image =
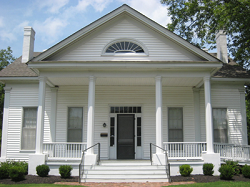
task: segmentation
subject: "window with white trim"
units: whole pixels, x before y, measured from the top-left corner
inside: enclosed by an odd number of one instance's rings
[[[35,150],[36,144],[36,136],[37,118],[37,107],[25,107],[27,108],[23,108],[23,116],[22,131],[21,148],[23,150]]]
[[[68,110],[68,132],[67,141],[70,142],[82,142],[82,138],[83,124],[83,108],[81,107],[69,107]]]
[[[228,132],[227,128],[228,124],[227,117],[227,109],[225,108],[213,108],[213,126],[214,142],[219,143],[228,143]]]
[[[183,142],[183,108],[177,107],[170,107],[172,108],[168,108],[168,132],[169,142]]]
[[[142,47],[135,43],[128,41],[118,41],[120,42],[116,42],[112,44],[106,49],[105,53],[124,53],[122,54],[127,53],[144,53],[144,51]]]

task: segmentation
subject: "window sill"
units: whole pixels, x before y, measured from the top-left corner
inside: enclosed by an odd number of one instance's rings
[[[35,150],[21,150],[18,152],[23,153],[35,153]]]

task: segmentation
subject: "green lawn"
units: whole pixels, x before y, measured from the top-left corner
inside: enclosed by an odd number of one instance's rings
[[[185,185],[177,185],[172,187],[185,187],[183,186],[188,187],[245,187],[249,186],[250,187],[250,182],[235,182],[231,181],[227,182],[221,181],[217,181],[219,182],[202,183],[198,183]]]

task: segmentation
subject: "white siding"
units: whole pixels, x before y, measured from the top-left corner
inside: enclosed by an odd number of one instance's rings
[[[122,17],[124,18],[114,21],[113,21],[104,26],[100,27],[97,31],[93,31],[88,37],[82,39],[67,49],[56,55],[46,60],[71,61],[93,61],[126,60],[130,61],[137,60],[147,60],[180,61],[198,61],[202,60],[201,58],[196,56],[188,51],[189,50],[184,49],[173,42],[169,39],[140,23],[128,17]],[[148,56],[142,56],[138,57],[130,56],[123,57],[105,56],[101,56],[104,48],[111,42],[118,39],[125,39],[131,39],[140,42],[148,51]]]
[[[38,84],[17,84],[13,85],[7,85],[13,88],[12,89],[10,93],[10,98],[9,119],[8,137],[7,144],[7,158],[10,159],[24,160],[28,160],[28,156],[30,153],[24,151],[20,151],[21,141],[22,119],[22,112],[23,112],[22,108],[25,107],[37,107],[38,103]]]
[[[228,87],[224,88],[223,89],[223,85],[219,86],[212,87],[211,92],[212,108],[227,108],[228,122],[228,143],[237,144],[242,144],[242,129],[241,116],[240,95],[239,91],[237,86],[229,88]],[[201,132],[202,141],[206,141],[205,117],[204,95],[204,91],[201,91],[200,96],[201,100],[200,104],[201,116],[201,128],[202,134]]]
[[[142,106],[142,110],[143,148],[143,158],[149,158],[149,143],[155,143],[156,138],[155,133],[155,86],[96,86],[95,115],[95,143],[101,142],[101,155],[103,159],[108,158],[109,138],[104,137],[100,137],[100,133],[109,133],[109,116],[110,106]],[[164,141],[167,141],[167,107],[183,107],[184,123],[184,141],[194,141],[194,137],[193,108],[193,95],[192,88],[163,87],[163,119]],[[58,93],[58,109],[57,118],[56,137],[56,141],[63,142],[67,140],[67,107],[72,106],[84,106],[84,141],[86,141],[87,108],[88,88],[87,86],[60,86]],[[103,123],[107,123],[107,128],[102,126]]]

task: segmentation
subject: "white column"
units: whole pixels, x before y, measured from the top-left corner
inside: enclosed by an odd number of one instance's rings
[[[10,87],[4,87],[5,92],[4,103],[3,119],[2,128],[2,137],[1,154],[1,161],[6,161],[7,151],[7,143],[8,127],[9,110],[10,100],[10,92],[12,88]]]
[[[242,126],[242,145],[248,145],[247,127],[246,114],[246,110],[245,95],[245,89],[243,88],[241,89],[239,89],[240,95],[240,102],[241,110]]]
[[[57,108],[57,95],[58,87],[55,87],[51,88],[51,118],[50,123],[51,137],[51,141],[54,142],[56,141],[56,124]]]
[[[197,142],[201,142],[201,133],[200,116],[200,89],[198,88],[193,88],[194,105],[194,115],[195,131],[195,141]]]
[[[45,102],[45,96],[46,82],[47,78],[45,77],[39,77],[39,93],[38,104],[37,117],[37,121],[36,138],[36,154],[42,154],[43,152],[43,145],[44,127],[44,120]]]
[[[205,110],[206,128],[206,135],[207,149],[207,153],[214,153],[213,142],[213,129],[212,114],[211,97],[211,92],[210,77],[204,77],[204,84],[205,102]]]
[[[162,78],[159,76],[158,75],[155,79],[156,83],[155,88],[156,93],[155,91],[156,103],[156,145],[160,147],[164,146],[163,145],[162,130]],[[162,154],[163,152],[163,150],[158,148],[156,148],[156,154]]]
[[[95,103],[95,77],[91,76],[90,78],[89,76],[89,84],[88,101],[88,111],[87,128],[87,147],[90,147],[94,145],[94,115],[95,109],[94,111]],[[94,154],[94,149],[89,149],[87,152],[87,154]]]

